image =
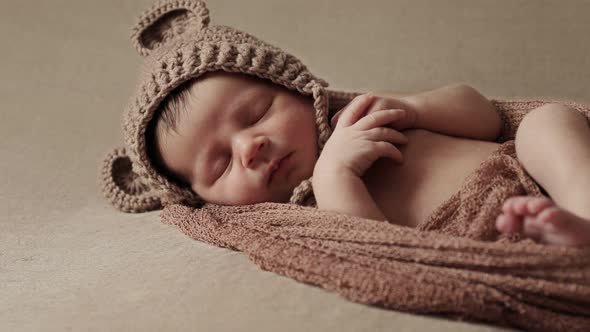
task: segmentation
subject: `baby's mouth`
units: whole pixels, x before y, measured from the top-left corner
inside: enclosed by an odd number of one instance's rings
[[[270,184],[276,176],[278,174],[282,174],[286,166],[285,160],[286,162],[289,157],[290,157],[292,153],[289,153],[283,157],[279,159],[273,160],[270,165],[270,172],[268,178],[268,184]]]

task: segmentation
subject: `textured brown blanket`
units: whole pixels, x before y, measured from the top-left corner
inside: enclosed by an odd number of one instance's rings
[[[263,269],[337,292],[349,300],[408,312],[428,314],[533,330],[590,331],[590,249],[539,244],[518,236],[506,237],[495,230],[494,223],[504,199],[516,195],[542,195],[541,190],[516,159],[513,139],[519,123],[528,111],[546,102],[542,101],[505,101],[493,100],[505,123],[503,133],[497,142],[504,143],[468,177],[458,192],[446,201],[415,229],[296,205],[268,203],[245,206],[221,206],[209,204],[200,209],[176,204],[166,206],[161,215],[163,222],[175,225],[192,238],[215,245],[242,251]],[[565,103],[590,116],[590,108],[574,103]]]

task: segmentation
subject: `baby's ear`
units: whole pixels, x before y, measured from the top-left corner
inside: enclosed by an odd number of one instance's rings
[[[209,13],[204,2],[195,0],[164,0],[156,3],[148,10],[143,13],[138,20],[133,29],[131,37],[134,46],[140,55],[146,56],[161,45],[172,39],[174,39],[190,30],[199,30],[207,27],[209,23]]]

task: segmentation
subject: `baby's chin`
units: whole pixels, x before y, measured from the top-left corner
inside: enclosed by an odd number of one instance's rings
[[[274,188],[270,190],[266,193],[265,198],[259,202],[285,203],[289,203],[294,190],[301,182],[297,179],[293,179],[289,183],[285,183],[279,188]]]
[[[225,196],[222,201],[216,202],[211,201],[209,202],[225,205],[246,205],[264,203],[268,202],[275,203],[289,203],[295,189],[297,187],[305,180],[310,177],[304,177],[305,173],[296,177],[291,178],[287,183],[283,183],[281,187],[269,190],[266,188],[260,191],[251,189],[249,190],[242,188],[238,192],[234,192],[234,196],[230,198]]]
[[[289,203],[293,192],[293,190],[290,191],[272,198],[271,202],[278,203]]]
[[[294,187],[292,189],[284,188],[279,191],[271,192],[268,191],[264,192],[249,191],[251,192],[241,194],[232,198],[222,200],[217,204],[238,206],[245,205],[257,204],[262,203],[289,203],[291,197],[294,189]]]
[[[287,187],[284,191],[277,195],[276,196],[272,201],[278,203],[289,203],[291,198],[293,195],[294,191],[303,181],[308,179],[310,176],[308,177],[304,177],[300,179],[294,179],[294,183]]]

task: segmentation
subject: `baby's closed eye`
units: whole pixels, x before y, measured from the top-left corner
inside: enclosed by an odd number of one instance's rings
[[[270,100],[264,103],[263,103],[262,107],[255,107],[252,113],[253,113],[253,120],[251,123],[252,125],[257,123],[261,121],[269,112],[271,108],[275,98],[271,98]]]
[[[253,118],[249,122],[250,125],[253,125],[259,122],[265,115],[267,113],[265,109],[259,108],[252,110],[251,113],[252,113],[251,118]]]
[[[227,156],[218,159],[213,169],[214,179],[217,180],[227,172],[230,167],[231,163],[231,157]]]

